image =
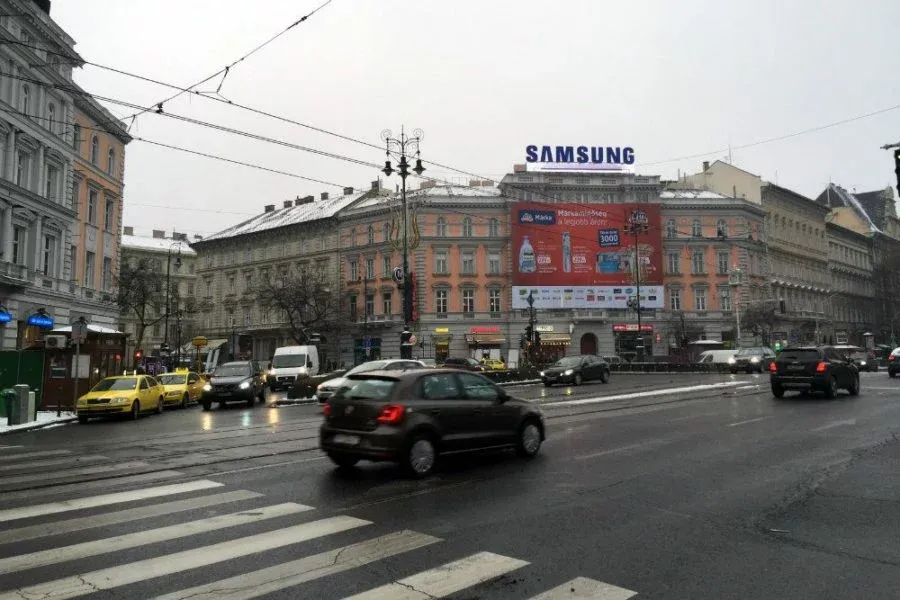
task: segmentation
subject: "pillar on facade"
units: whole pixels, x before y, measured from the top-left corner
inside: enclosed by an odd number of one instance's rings
[[[16,164],[16,155],[17,151],[16,146],[16,133],[14,128],[11,128],[7,135],[6,143],[7,151],[5,163],[5,168],[6,178],[10,181],[15,182]]]
[[[12,206],[9,206],[3,213],[3,259],[7,262],[11,262],[13,257],[13,222],[14,210]]]
[[[34,230],[34,269],[40,273],[43,273],[43,217],[39,216],[35,219]]]
[[[38,150],[37,167],[37,181],[36,186],[32,186],[34,192],[41,196],[46,192],[44,184],[46,178],[45,167],[45,147],[43,144],[39,144]]]

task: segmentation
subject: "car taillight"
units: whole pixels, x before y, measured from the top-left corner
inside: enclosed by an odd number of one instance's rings
[[[770,372],[775,373],[777,372],[777,366],[775,362],[773,361],[774,362],[770,362],[769,367]]]
[[[401,405],[388,405],[383,407],[380,413],[376,419],[378,423],[393,424],[397,424],[401,422],[405,411],[405,407]]]
[[[892,354],[888,356],[888,361],[893,361],[895,360],[895,356],[896,355]]]
[[[823,361],[817,364],[816,368],[816,372],[820,373],[824,373],[827,369],[827,363]]]
[[[331,408],[329,403],[325,403],[323,406],[322,411],[325,418],[329,418],[330,416]]]

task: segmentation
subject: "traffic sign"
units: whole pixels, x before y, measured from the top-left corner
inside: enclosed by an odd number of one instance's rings
[[[76,344],[84,344],[86,340],[88,331],[88,324],[84,318],[80,318],[72,324],[72,342]]]
[[[197,336],[192,339],[192,345],[197,348],[201,348],[208,345],[208,338],[201,336]]]

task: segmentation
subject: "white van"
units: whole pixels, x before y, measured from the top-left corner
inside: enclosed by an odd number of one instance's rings
[[[300,376],[313,376],[319,374],[319,360],[318,351],[315,346],[307,345],[301,345],[276,348],[267,377],[269,388],[274,391],[280,388],[290,387]]]
[[[706,350],[699,355],[697,360],[698,364],[729,364],[729,359],[735,356],[737,350]]]

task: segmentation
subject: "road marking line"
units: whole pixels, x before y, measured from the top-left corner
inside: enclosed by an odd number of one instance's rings
[[[311,510],[311,507],[294,503],[283,503],[230,514],[216,516],[204,519],[136,532],[115,537],[97,540],[14,556],[0,560],[0,573],[10,573],[23,570],[32,569],[157,543],[257,522]]]
[[[449,563],[433,569],[427,570],[397,581],[344,599],[345,600],[431,600],[435,598],[441,598],[523,567],[529,564],[528,562],[488,552],[480,552],[460,560]]]
[[[529,599],[530,600],[626,600],[638,596],[636,592],[595,580],[583,577],[577,577],[557,587]]]
[[[5,446],[0,446],[0,450],[8,450],[13,449],[22,448],[25,446],[19,445],[3,445]]]
[[[148,466],[148,463],[139,461],[130,462],[68,470],[55,472],[58,474],[55,478],[59,479],[87,475],[94,475],[128,470]],[[4,477],[2,481],[2,485],[10,485],[40,481],[52,480],[53,476],[48,477],[48,473],[36,473],[34,474],[8,477]]]
[[[239,473],[264,469],[286,466],[295,464],[325,460],[327,456],[317,456],[308,458],[294,460],[271,464],[254,466],[222,471],[216,471],[210,475],[216,476]]]
[[[110,513],[106,513],[86,518],[82,517],[48,523],[43,523],[0,532],[0,544],[10,543],[54,535],[126,523],[143,519],[173,514],[223,504],[227,504],[262,497],[260,493],[244,490],[238,490],[133,508]]]
[[[743,382],[720,382],[720,383],[674,388],[669,388],[626,394],[555,402],[549,401],[540,403],[549,408],[564,406],[578,406],[588,404],[595,404],[615,401],[650,397],[691,392],[696,391],[704,391],[716,389],[723,389],[738,386]]]
[[[756,389],[760,387],[760,385],[756,384],[754,385],[750,385],[740,386],[735,389],[737,390]]]
[[[71,465],[109,460],[107,456],[92,455],[87,456],[69,457],[34,461],[18,464],[8,464],[0,467],[0,472],[23,470],[35,467],[47,467],[65,465]]]
[[[408,530],[403,530],[358,543],[218,581],[160,596],[153,600],[247,600],[282,590],[311,581],[336,574],[442,541],[438,538]]]
[[[71,454],[71,450],[54,450],[50,451],[40,451],[19,453],[15,453],[5,457],[5,458],[26,459],[30,459],[34,458],[67,455]],[[23,447],[21,446],[12,446],[11,449]]]
[[[873,387],[867,386],[863,388],[863,390],[890,391],[896,391],[900,390],[900,386],[892,387]]]
[[[0,510],[0,522],[4,522],[38,516],[128,502],[207,489],[224,486],[223,484],[207,480],[199,480],[189,482],[128,491],[31,506]]]
[[[709,412],[705,412],[692,414],[687,416],[670,419],[669,420],[670,423],[674,422],[678,422],[700,418],[707,416],[715,416],[721,414],[721,411],[713,411]]]
[[[677,440],[653,440],[605,450],[583,455],[579,455],[574,457],[575,460],[584,460],[631,450],[642,448],[647,448],[657,446],[666,445],[672,443]]]
[[[773,418],[770,414],[769,416],[764,416],[746,420],[735,422],[728,424],[727,427],[734,427],[757,422],[768,419]]]
[[[851,419],[847,420],[843,420],[835,421],[811,430],[813,432],[819,432],[828,430],[834,428],[844,426],[852,426],[856,424],[856,419]]]
[[[0,594],[0,600],[21,600],[25,598],[52,598],[56,600],[65,600],[169,575],[287,546],[371,524],[367,521],[347,516],[337,516],[193,549],[98,570],[14,590]]]
[[[0,490],[0,496],[7,503],[20,500],[34,501],[38,498],[47,497],[66,497],[97,489],[107,489],[111,487],[123,488],[130,486],[154,484],[175,478],[187,479],[191,477],[179,471],[167,470],[162,471],[143,473],[136,475],[117,476],[111,479],[94,479],[81,482],[53,484],[44,487],[26,488],[8,492]],[[2,488],[2,479],[0,479],[0,488]]]

